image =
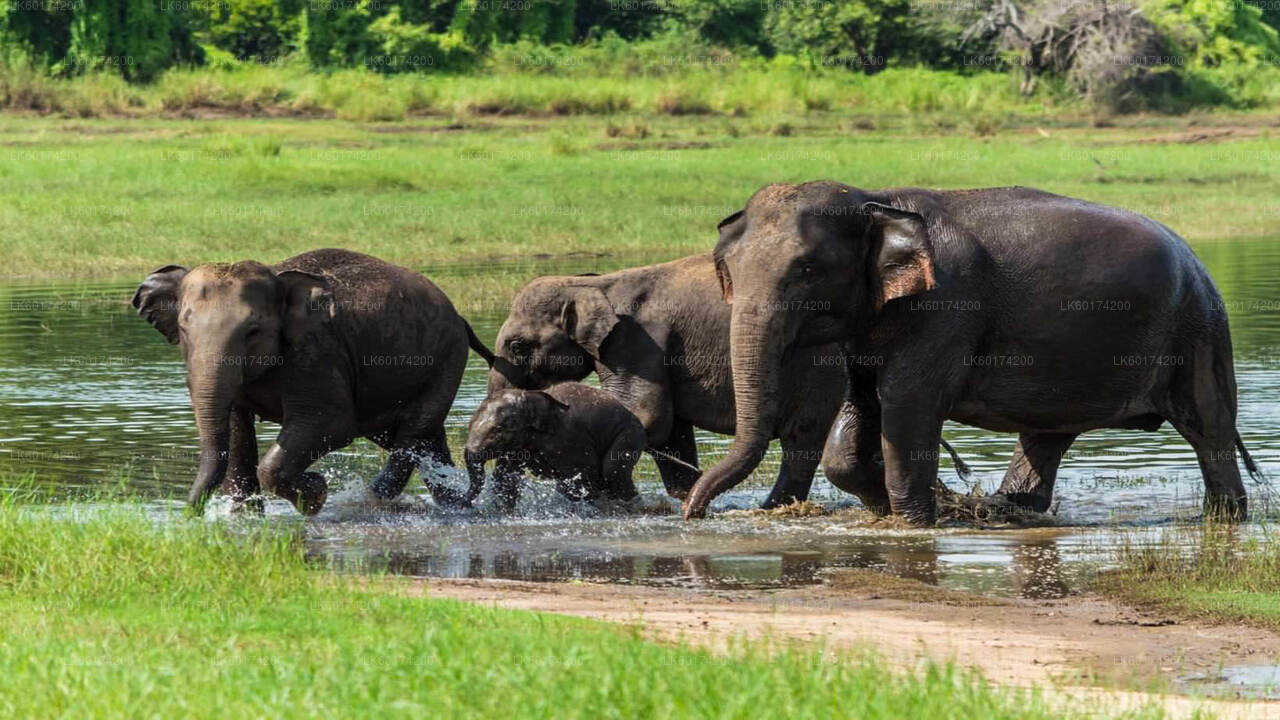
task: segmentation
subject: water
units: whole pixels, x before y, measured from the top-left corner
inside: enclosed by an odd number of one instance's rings
[[[1215,673],[1209,674],[1197,674],[1179,679],[1183,683],[1199,690],[1219,694],[1229,694],[1248,699],[1280,700],[1280,665],[1246,665],[1225,667]]]
[[[429,506],[415,480],[409,497],[392,507],[369,505],[361,488],[382,463],[379,451],[363,440],[318,464],[336,487],[330,505],[307,529],[314,554],[351,569],[380,568],[416,575],[550,580],[575,578],[623,582],[703,584],[714,587],[768,587],[816,583],[838,568],[872,568],[956,589],[1031,597],[1059,597],[1078,587],[1114,540],[1111,527],[1156,528],[1198,511],[1202,484],[1191,448],[1168,427],[1158,432],[1106,431],[1083,435],[1068,454],[1058,480],[1059,529],[1011,532],[911,531],[888,533],[832,518],[785,519],[733,516],[688,525],[676,519],[647,458],[638,468],[643,510],[603,512],[573,506],[544,487],[528,494],[516,518],[502,518],[490,512],[446,513]],[[127,305],[138,277],[111,282],[77,283],[16,283],[0,286],[0,478],[34,472],[39,481],[68,489],[122,481],[157,500],[183,495],[194,473],[198,446],[179,355]],[[1198,244],[1197,249],[1220,286],[1230,314],[1240,394],[1239,429],[1255,458],[1273,478],[1280,472],[1280,304],[1280,242],[1260,240]],[[987,490],[998,485],[1016,438],[951,424],[944,431]],[[484,281],[484,273],[533,275],[609,270],[629,263],[616,258],[579,258],[426,270],[438,280]],[[484,365],[474,354],[448,421],[455,456],[468,419],[484,394]],[[773,460],[744,485],[718,500],[712,510],[754,507],[777,471]],[[463,310],[481,337],[491,341],[503,319],[499,303]],[[699,436],[704,468],[725,452],[730,439],[704,433]],[[857,504],[819,478],[813,499],[837,509]],[[1270,504],[1267,489],[1250,483],[1253,508],[1266,511]],[[266,424],[258,429],[264,448],[276,430]],[[292,514],[288,505],[272,502],[269,513]],[[957,479],[944,467],[943,479],[960,489]]]

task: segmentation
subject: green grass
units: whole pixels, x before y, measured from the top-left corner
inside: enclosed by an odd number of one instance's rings
[[[1274,232],[1280,212],[1273,189],[1280,177],[1280,163],[1260,161],[1280,153],[1280,143],[1252,116],[1204,116],[1176,121],[1130,117],[1123,127],[996,130],[957,125],[859,130],[832,113],[758,117],[684,116],[434,119],[395,124],[286,119],[168,120],[77,120],[0,116],[0,278],[138,277],[158,265],[253,258],[271,263],[308,249],[339,245],[416,267],[527,262],[539,255],[606,254],[638,261],[668,259],[712,247],[716,223],[767,182],[833,178],[870,188],[909,185],[949,188],[1023,184],[1138,210],[1157,218],[1192,240],[1263,236]],[[1236,125],[1234,142],[1141,142],[1185,130],[1191,123]],[[489,290],[509,290],[526,277],[515,272]]]
[[[1103,574],[1100,579],[1100,589],[1127,602],[1160,609],[1191,617],[1198,617],[1218,621],[1250,623],[1280,631],[1280,544],[1269,530],[1260,537],[1240,538],[1245,531],[1237,528],[1206,524],[1199,527],[1186,527],[1168,531],[1162,541],[1146,544],[1128,544],[1121,549],[1119,569]]]
[[[853,116],[903,112],[1035,116],[1056,112],[1089,113],[1087,105],[1062,93],[1027,99],[1018,94],[1016,79],[1004,74],[984,73],[968,76],[926,69],[891,69],[873,76],[843,71],[749,65],[666,65],[653,57],[632,71],[558,66],[553,73],[510,65],[472,74],[411,74],[387,76],[364,70],[314,72],[300,62],[266,66],[245,64],[232,69],[174,69],[148,85],[130,84],[111,74],[91,74],[70,79],[52,79],[28,65],[0,62],[0,108],[77,117],[134,117],[219,112],[258,115],[315,115],[365,121],[384,121],[431,114],[510,115],[608,115],[620,113],[713,114],[803,113],[829,109]]]
[[[890,673],[868,655],[825,655],[815,648],[736,644],[725,654],[648,642],[634,628],[415,597],[393,579],[336,577],[306,566],[296,527],[226,524],[149,517],[135,504],[24,506],[9,500],[0,503],[0,682],[1,717],[519,717],[750,717],[767,708],[790,717],[1059,718],[1034,697],[991,689],[975,677],[937,666],[911,674]]]

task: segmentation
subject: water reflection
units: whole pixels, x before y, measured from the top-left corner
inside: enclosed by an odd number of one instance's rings
[[[472,522],[442,522],[416,515],[309,524],[308,546],[312,560],[344,572],[382,571],[422,577],[487,578],[527,581],[587,581],[717,589],[768,589],[819,585],[839,570],[873,570],[946,588],[991,595],[1045,599],[1062,598],[1083,587],[1100,562],[1110,561],[1118,534],[1154,534],[1158,529],[1045,529],[992,532],[885,531],[850,523],[844,516],[744,524],[741,518],[713,519],[690,527],[674,517],[559,518],[536,521],[478,519]]]

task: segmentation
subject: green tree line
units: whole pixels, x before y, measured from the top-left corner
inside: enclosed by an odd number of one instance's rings
[[[605,40],[639,41],[672,35],[695,46],[719,48],[737,55],[769,58],[784,55],[811,66],[826,65],[869,74],[891,66],[915,65],[941,69],[984,70],[998,64],[1002,48],[1000,32],[974,33],[971,29],[995,9],[1011,5],[1024,15],[1051,8],[1055,0],[566,0],[4,0],[0,17],[0,42],[11,57],[18,53],[59,77],[94,71],[118,72],[130,80],[147,81],[173,65],[229,65],[245,62],[305,61],[315,68],[366,67],[381,72],[457,72],[480,66],[496,47],[520,43],[550,47],[574,46]],[[1280,51],[1273,26],[1280,22],[1280,3],[1275,0],[1131,0],[1173,48],[1203,66],[1244,62],[1273,62]]]

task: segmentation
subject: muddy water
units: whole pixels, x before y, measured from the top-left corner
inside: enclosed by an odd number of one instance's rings
[[[813,498],[838,512],[832,518],[774,519],[716,513],[711,520],[689,526],[676,520],[647,459],[641,462],[641,506],[603,511],[572,506],[542,487],[527,495],[516,518],[499,518],[483,504],[476,512],[446,513],[431,507],[413,482],[410,496],[391,506],[372,505],[361,488],[382,462],[378,451],[363,440],[319,463],[336,490],[325,512],[307,527],[314,553],[340,567],[437,576],[596,580],[765,587],[819,582],[835,568],[874,568],[936,584],[997,594],[1056,597],[1077,588],[1115,540],[1113,528],[1156,528],[1197,511],[1202,485],[1190,447],[1168,427],[1158,432],[1108,431],[1086,435],[1069,451],[1059,479],[1057,527],[1049,530],[892,532],[871,530],[843,520],[840,510],[857,504],[819,478]],[[0,286],[0,479],[34,475],[37,482],[68,488],[123,482],[163,503],[183,493],[194,472],[197,442],[178,352],[133,313],[127,303],[138,278],[83,284],[16,283]],[[1280,284],[1280,244],[1272,240],[1201,243],[1196,248],[1221,287],[1231,318],[1240,396],[1240,431],[1254,456],[1275,479],[1280,472]],[[998,484],[1015,438],[951,424],[944,431],[987,490]],[[484,273],[546,274],[609,270],[629,264],[623,259],[609,258],[530,262],[519,266],[428,268],[443,285],[483,280]],[[483,365],[473,357],[448,423],[455,448],[483,392]],[[713,506],[713,511],[750,508],[759,502],[776,472],[776,460]],[[483,339],[493,338],[503,316],[492,307],[463,309]],[[730,439],[703,433],[699,439],[705,467],[725,452]],[[1269,491],[1251,484],[1254,508],[1269,513]],[[272,502],[268,512],[286,517],[292,509]],[[963,489],[944,461],[944,480]],[[276,431],[265,425],[258,430],[264,444]]]

